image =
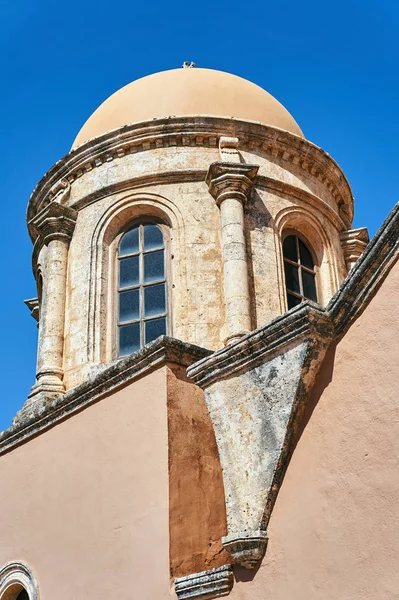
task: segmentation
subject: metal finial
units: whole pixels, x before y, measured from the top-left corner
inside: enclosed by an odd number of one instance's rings
[[[193,68],[195,67],[195,63],[194,62],[190,62],[190,63],[187,61],[185,61],[182,66],[182,68]]]

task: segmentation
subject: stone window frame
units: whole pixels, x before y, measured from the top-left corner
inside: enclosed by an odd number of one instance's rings
[[[283,265],[285,300],[286,310],[288,310],[288,303],[287,294],[288,292],[285,275],[284,266],[286,259],[283,248],[286,237],[294,236],[300,240],[306,247],[312,257],[313,265],[313,272],[315,276],[315,280],[316,294],[317,298],[316,303],[321,304],[322,290],[320,279],[321,275],[320,270],[320,266],[317,254],[314,249],[310,241],[297,229],[290,227],[283,229],[281,237],[281,249]],[[308,299],[307,297],[302,294],[297,294],[293,293],[294,296],[300,297],[302,302]],[[300,270],[299,277],[302,278],[301,268]],[[311,270],[307,268],[304,269],[310,272]],[[303,284],[300,282],[301,290]],[[292,265],[291,261],[289,261]]]
[[[39,600],[39,594],[37,582],[30,568],[22,562],[15,561],[7,564],[0,571],[0,600],[15,600],[21,591],[25,590],[29,596],[29,600]]]
[[[110,353],[112,361],[123,357],[119,356],[118,339],[119,307],[118,299],[119,293],[119,247],[122,237],[131,229],[137,225],[152,224],[156,225],[161,229],[164,240],[165,277],[166,293],[166,335],[172,336],[172,305],[171,292],[172,288],[171,275],[171,236],[170,227],[162,218],[149,213],[148,215],[142,214],[126,222],[112,241],[109,246],[109,264],[108,295],[112,308],[111,313],[112,317],[108,323],[108,338],[111,342],[110,347]]]

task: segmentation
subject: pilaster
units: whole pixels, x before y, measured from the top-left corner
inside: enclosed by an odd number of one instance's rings
[[[75,227],[77,212],[56,202],[52,202],[41,211],[34,219],[32,225],[40,236],[47,247],[45,258],[46,264],[40,311],[39,338],[38,345],[36,382],[31,391],[28,402],[47,401],[65,392],[63,381],[63,353],[66,289],[66,282],[69,244]]]
[[[227,316],[228,335],[224,344],[233,343],[251,330],[251,320],[248,275],[247,254],[244,225],[244,205],[251,191],[254,178],[258,171],[259,166],[228,162],[215,162],[210,167],[207,174],[206,181],[210,193],[214,198],[220,210],[224,271],[224,286]]]

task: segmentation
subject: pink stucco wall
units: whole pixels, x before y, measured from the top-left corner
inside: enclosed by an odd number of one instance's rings
[[[41,600],[72,600],[134,598],[142,600],[162,600],[170,595],[169,569],[168,458],[165,367],[133,383],[0,458],[0,566],[12,560],[22,560],[32,568],[38,580]]]
[[[397,300],[399,285],[399,263],[397,263],[367,309],[354,324],[343,339],[328,354],[308,408],[307,423],[292,458],[277,500],[269,526],[269,546],[262,565],[251,581],[237,581],[231,599],[310,600],[387,600],[399,597],[399,399],[399,305]],[[252,575],[240,571],[237,579],[251,579]]]

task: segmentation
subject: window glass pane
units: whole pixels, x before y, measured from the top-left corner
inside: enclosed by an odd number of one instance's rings
[[[119,295],[119,323],[125,323],[131,321],[140,319],[139,298],[139,289],[125,292],[121,292]]]
[[[120,265],[120,288],[132,287],[139,284],[139,255],[136,256],[122,259],[119,261]]]
[[[137,226],[125,233],[120,242],[119,255],[122,256],[138,253],[139,251],[139,226]]]
[[[153,316],[160,315],[166,312],[165,289],[165,284],[156,285],[144,288],[144,309],[145,317],[149,317]]]
[[[164,279],[164,251],[162,250],[143,255],[144,257],[144,283],[149,283],[157,281],[160,281]]]
[[[313,270],[314,266],[313,260],[310,252],[303,242],[301,240],[297,240],[299,241],[299,247],[301,264],[306,267]]]
[[[166,321],[165,317],[160,319],[157,319],[150,321],[145,322],[145,343],[149,343],[157,338],[162,335],[166,335]]]
[[[164,243],[163,240],[163,235],[161,229],[155,225],[148,224],[144,226],[144,250],[146,251],[155,249],[162,248]]]
[[[288,293],[287,292],[287,297],[288,309],[290,309],[300,304],[301,303],[301,299]]]
[[[295,292],[299,294],[300,293],[299,280],[298,271],[298,267],[284,261],[285,276],[286,286],[288,290]]]
[[[283,253],[284,257],[289,259],[295,262],[299,262],[298,261],[296,246],[296,237],[294,236],[289,236],[284,240],[283,247]]]
[[[119,356],[125,356],[130,354],[136,351],[140,348],[140,325],[141,324],[137,323],[132,325],[121,327],[119,329]]]
[[[302,276],[303,288],[304,296],[310,300],[317,301],[317,297],[315,279],[315,275],[302,270]]]

